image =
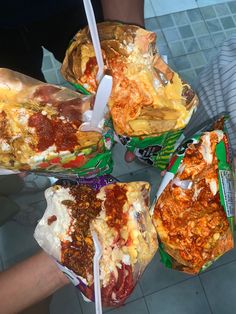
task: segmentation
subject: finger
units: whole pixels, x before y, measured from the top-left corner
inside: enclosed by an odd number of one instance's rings
[[[128,161],[128,163],[133,161],[135,158],[135,154],[133,152],[127,151],[126,150],[125,157],[124,158],[127,163]]]
[[[161,176],[164,176],[166,174],[167,170],[163,170],[162,172],[161,170]]]
[[[19,177],[23,178],[27,176],[27,172],[21,172],[17,174]]]

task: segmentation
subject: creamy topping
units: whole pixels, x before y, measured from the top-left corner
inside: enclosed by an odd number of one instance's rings
[[[7,152],[11,150],[11,148],[9,144],[8,144],[6,140],[2,139],[0,139],[0,149],[3,151]]]
[[[203,157],[207,164],[211,164],[212,162],[213,155],[212,153],[210,137],[210,133],[206,133],[202,138],[202,143],[199,149]]]
[[[68,200],[74,201],[74,199],[69,192],[69,188],[64,188],[57,186],[55,186],[50,188],[45,191],[45,195],[47,202],[47,207],[45,211],[44,215],[38,224],[35,231],[34,236],[36,240],[43,249],[49,254],[55,257],[59,261],[61,261],[61,241],[71,241],[70,231],[70,227],[72,222],[72,218],[67,206],[63,205],[61,201]],[[49,220],[52,216],[56,216],[57,219],[50,224],[49,225]]]
[[[212,193],[213,195],[217,195],[216,194],[218,191],[218,184],[216,180],[214,179],[209,179],[211,180],[206,180],[206,181],[209,185]]]
[[[203,136],[202,137],[202,143],[199,149],[203,157],[207,164],[211,164],[212,162],[213,155],[212,150],[210,138],[212,136],[209,134],[212,134],[208,132]],[[221,130],[217,130],[213,132],[217,135],[218,139],[218,144],[223,138],[223,133]]]
[[[194,184],[194,190],[193,199],[194,201],[197,200],[198,196],[203,188],[197,188],[196,184],[195,186]]]
[[[100,278],[102,281],[102,287],[109,285],[111,278],[111,272],[117,281],[120,272],[126,267],[135,268],[138,259],[142,265],[146,265],[155,252],[156,248],[155,238],[156,234],[149,215],[148,216],[147,202],[149,190],[149,184],[144,182],[127,184],[119,183],[111,188],[109,186],[102,188],[98,194],[91,195],[91,193],[87,195],[90,198],[95,196],[94,204],[100,203],[98,208],[101,208],[98,215],[92,219],[87,227],[95,231],[102,247],[102,256],[100,260]],[[76,187],[65,188],[65,187],[56,186],[47,190],[45,194],[48,204],[44,215],[37,227],[35,233],[35,237],[39,244],[48,253],[52,255],[69,268],[74,267],[73,263],[69,264],[64,263],[69,260],[73,262],[77,263],[78,259],[78,254],[82,242],[81,235],[77,231],[85,225],[86,215],[85,211],[83,217],[77,216],[77,206],[82,206],[79,202],[76,192]],[[126,218],[125,222],[120,225],[117,223],[111,226],[108,217],[109,212],[105,205],[108,197],[112,206],[117,205],[118,197],[123,199],[125,194],[127,198],[122,208],[116,208],[122,215],[115,216],[118,220],[124,214]],[[92,257],[83,255],[82,257],[85,263],[84,267],[88,270],[88,263],[92,261]],[[93,281],[92,273],[86,272],[86,278],[89,286]],[[87,237],[83,240],[90,242],[89,231]],[[82,263],[78,263],[76,270],[80,270]],[[72,251],[68,251],[72,247],[75,249],[74,256]],[[118,193],[117,186],[123,190]],[[87,210],[91,215],[91,206]],[[85,206],[87,200],[82,199]],[[114,191],[114,195],[108,193]],[[72,215],[77,219],[73,220]],[[60,257],[64,255],[64,260]],[[119,198],[118,204],[121,205]]]
[[[124,254],[126,255],[123,255],[122,260],[123,263],[127,265],[131,265],[130,256],[128,254]]]

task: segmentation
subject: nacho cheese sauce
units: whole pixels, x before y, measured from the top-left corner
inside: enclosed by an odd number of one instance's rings
[[[44,84],[40,84],[35,86],[22,86],[22,90],[18,91],[9,89],[8,91],[0,87],[0,126],[1,130],[0,143],[0,158],[3,167],[14,170],[39,170],[43,171],[47,170],[52,172],[65,171],[69,169],[78,168],[84,165],[94,152],[98,150],[102,135],[96,132],[82,132],[78,130],[82,122],[82,115],[85,109],[90,109],[90,98],[80,98],[77,93],[68,90],[64,88]],[[85,157],[84,150],[90,151]]]
[[[197,100],[192,104],[195,94],[189,85],[184,83],[177,73],[173,72],[162,60],[156,51],[155,44],[156,38],[155,33],[139,28],[133,25],[124,25],[106,22],[98,24],[105,67],[110,71],[113,78],[113,85],[112,94],[108,104],[110,109],[115,129],[117,134],[132,136],[146,136],[183,128],[189,120],[192,114],[193,108],[188,107],[196,107]],[[65,77],[86,87],[90,92],[95,93],[97,88],[96,76],[97,72],[97,64],[96,59],[91,41],[86,30],[82,29],[75,37],[73,42],[68,49],[63,65],[62,70]],[[172,112],[176,117],[173,118]],[[160,114],[164,116],[160,118]]]

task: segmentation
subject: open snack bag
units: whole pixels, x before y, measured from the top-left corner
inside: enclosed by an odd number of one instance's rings
[[[37,225],[34,236],[40,246],[60,263],[60,268],[64,272],[89,300],[94,301],[94,278],[93,271],[94,243],[91,233],[95,232],[101,246],[101,256],[99,265],[101,293],[101,297],[103,306],[119,306],[124,303],[135,287],[137,281],[154,255],[158,247],[156,232],[149,214],[149,199],[150,187],[147,182],[117,183],[112,183],[97,189],[103,182],[97,182],[101,178],[96,178],[95,186],[81,184],[64,186],[56,185],[46,190],[45,194],[47,202],[47,207],[44,215]]]
[[[198,103],[198,98],[189,85],[182,80],[163,60],[157,52],[155,47],[156,35],[152,32],[134,25],[130,25],[113,22],[105,22],[97,24],[105,66],[105,71],[109,72],[113,78],[113,87],[111,96],[108,104],[115,131],[120,142],[126,146],[128,150],[134,152],[139,159],[162,169],[167,165],[171,154],[175,151],[175,146]],[[85,90],[90,93],[95,93],[98,86],[96,76],[98,68],[94,51],[88,28],[84,28],[76,34],[67,51],[61,71],[66,80],[74,84],[80,89]]]
[[[102,132],[81,132],[80,127],[84,120],[84,114],[93,108],[94,96],[84,96],[66,88],[44,83],[14,71],[2,68],[0,71],[0,165],[1,171],[9,170],[9,173],[23,171],[47,173],[55,176],[60,175],[66,175],[93,176],[112,172],[111,148],[113,140],[113,132],[103,119],[101,127]]]
[[[160,251],[163,261],[167,267],[174,268],[189,273],[196,274],[202,271],[211,265],[215,260],[234,247],[233,235],[234,213],[235,200],[234,199],[234,191],[232,163],[227,132],[224,126],[224,118],[220,118],[212,126],[210,122],[206,124],[209,127],[200,130],[190,138],[180,145],[173,157],[170,163],[169,167],[158,192],[156,200],[152,209],[153,219],[160,241]]]

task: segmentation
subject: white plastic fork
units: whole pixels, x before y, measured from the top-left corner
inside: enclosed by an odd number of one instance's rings
[[[98,72],[96,78],[99,85],[96,94],[94,106],[92,114],[91,120],[83,123],[80,127],[80,131],[94,131],[102,133],[102,129],[98,127],[100,122],[104,117],[105,111],[106,106],[112,90],[112,77],[108,75],[104,75],[105,70],[101,47],[93,8],[90,0],[83,0],[86,15],[90,32],[95,53],[98,66]]]
[[[93,260],[93,264],[94,282],[95,302],[95,306],[96,314],[102,314],[102,307],[101,296],[100,277],[100,268],[99,264],[101,256],[102,256],[102,248],[95,231],[92,231],[92,236],[94,244],[95,250],[95,252]]]
[[[102,129],[99,126],[100,121],[104,118],[105,110],[108,101],[112,90],[112,77],[109,75],[104,75],[99,84],[95,98],[94,106],[91,119],[89,122],[85,122],[80,126],[80,130],[83,131],[96,131],[102,133]]]
[[[102,55],[101,47],[99,38],[98,33],[95,17],[92,5],[90,0],[83,0],[85,11],[91,36],[93,45],[95,52],[96,57],[98,66],[98,72],[96,78],[99,83],[104,74],[104,63]]]

